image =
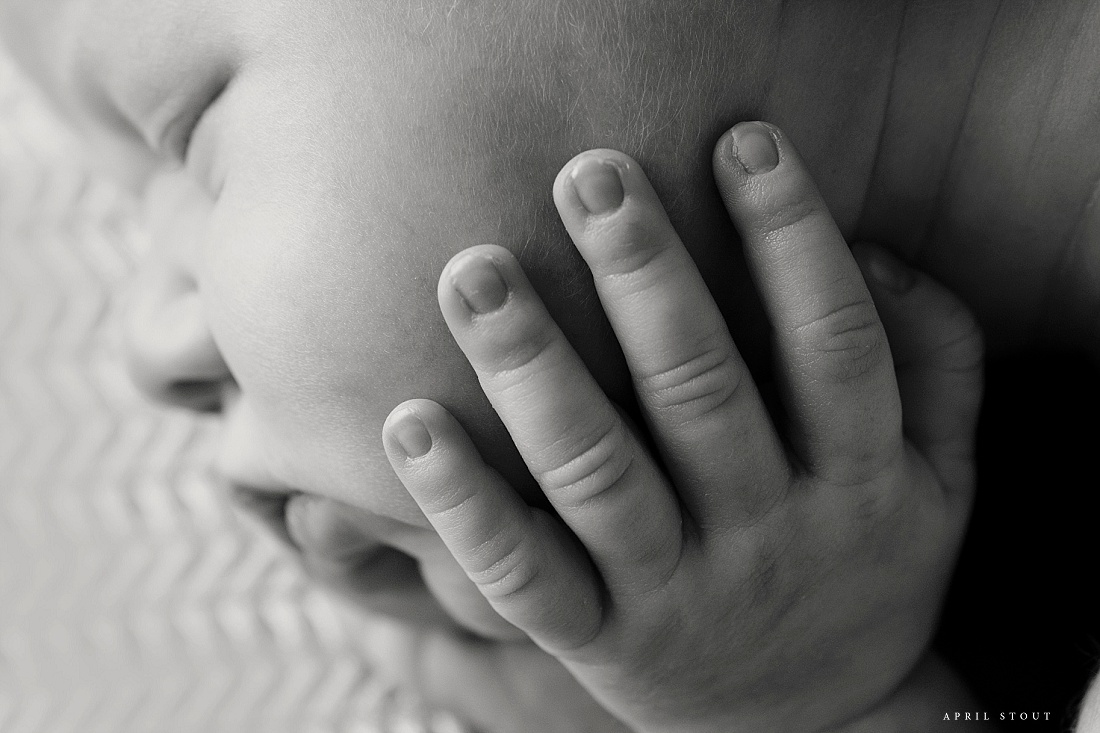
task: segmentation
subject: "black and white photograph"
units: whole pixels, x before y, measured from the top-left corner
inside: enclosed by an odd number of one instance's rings
[[[0,0],[0,733],[1100,733],[1100,0]]]

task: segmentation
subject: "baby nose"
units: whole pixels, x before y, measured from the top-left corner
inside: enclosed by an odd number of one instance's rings
[[[137,283],[131,297],[125,327],[128,367],[133,381],[147,397],[161,403],[203,412],[220,411],[224,388],[233,382],[232,376],[216,345],[206,319],[194,278],[180,269],[161,265],[151,267]]]

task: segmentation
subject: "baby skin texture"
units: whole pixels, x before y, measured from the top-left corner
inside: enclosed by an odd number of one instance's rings
[[[626,357],[646,426],[635,426],[601,390],[545,309],[512,253],[495,245],[472,246],[452,259],[439,279],[438,298],[448,326],[553,509],[532,508],[481,456],[459,422],[439,403],[416,398],[395,408],[384,427],[384,444],[395,471],[471,580],[497,612],[555,658],[605,707],[636,731],[779,731],[929,728],[961,694],[925,651],[972,503],[973,435],[981,393],[982,342],[974,318],[954,295],[876,246],[857,246],[854,258],[789,140],[770,124],[741,123],[719,140],[713,163],[722,198],[741,238],[773,331],[780,403],[771,405],[741,359],[720,313],[639,165],[623,153],[594,149],[566,164],[554,185],[554,201],[570,236],[593,273],[599,297]],[[439,638],[414,638],[403,653],[421,685],[437,686],[451,658],[482,671],[475,643]],[[521,699],[501,700],[502,717],[481,711],[473,716],[489,730],[526,730],[555,717],[536,696],[526,719],[516,709]],[[496,664],[501,673],[516,667],[521,647],[503,647]],[[583,724],[593,730],[620,730],[597,714]]]
[[[501,621],[440,540],[392,470],[377,434],[386,414],[407,397],[431,397],[458,419],[486,459],[534,504],[546,504],[439,315],[431,291],[446,261],[468,246],[495,241],[516,253],[553,316],[613,402],[633,411],[630,382],[579,258],[554,220],[547,192],[559,168],[578,150],[614,147],[640,160],[750,364],[761,360],[765,324],[710,175],[708,150],[733,120],[774,119],[796,141],[841,230],[850,240],[871,239],[950,285],[977,312],[991,344],[1003,351],[1051,342],[1097,348],[1100,325],[1100,207],[1093,206],[1100,167],[1096,96],[1100,4],[1092,0],[1040,3],[955,0],[824,3],[819,0],[713,0],[685,5],[662,0],[380,3],[351,0],[0,0],[0,33],[58,106],[136,183],[151,175],[157,244],[135,298],[128,340],[136,380],[149,395],[174,404],[222,411],[226,429],[219,471],[280,535],[293,540],[312,576],[348,591],[364,605],[432,625],[451,615],[479,635],[524,639],[523,632]],[[604,720],[579,688],[552,657],[525,643],[491,646],[438,633],[422,636],[402,631],[383,642],[402,645],[428,693],[495,731],[582,730]],[[795,457],[819,435],[805,431],[792,389],[785,410],[768,412]],[[898,362],[903,342],[887,315],[890,299],[871,283]],[[901,380],[904,426],[925,424]],[[774,494],[809,502],[811,491]]]

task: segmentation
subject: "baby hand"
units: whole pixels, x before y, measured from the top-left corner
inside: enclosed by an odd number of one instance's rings
[[[567,164],[555,183],[554,195],[562,220],[593,274],[601,301],[623,349],[657,456],[599,388],[538,299],[514,258],[500,246],[476,246],[454,257],[439,280],[439,301],[448,325],[556,514],[529,506],[479,455],[458,422],[434,401],[411,400],[392,411],[383,433],[393,468],[462,567],[497,611],[555,657],[607,708],[640,731],[789,731],[826,729],[863,714],[898,688],[925,652],[968,516],[973,486],[972,439],[981,390],[981,343],[974,321],[958,299],[877,247],[858,247],[858,266],[789,140],[771,126],[743,122],[721,139],[713,159],[718,186],[739,233],[772,329],[782,407],[769,411],[730,336],[724,321],[638,164],[615,150],[588,151]]]

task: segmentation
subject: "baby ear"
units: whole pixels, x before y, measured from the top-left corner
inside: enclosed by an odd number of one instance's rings
[[[209,212],[209,203],[198,188],[179,172],[154,178],[146,193],[146,212],[153,242],[153,250],[141,268],[131,293],[125,321],[125,337],[129,370],[132,378],[142,392],[154,401],[199,411],[220,410],[223,387],[232,382],[232,376],[216,345],[206,317],[197,282],[196,261]]]

